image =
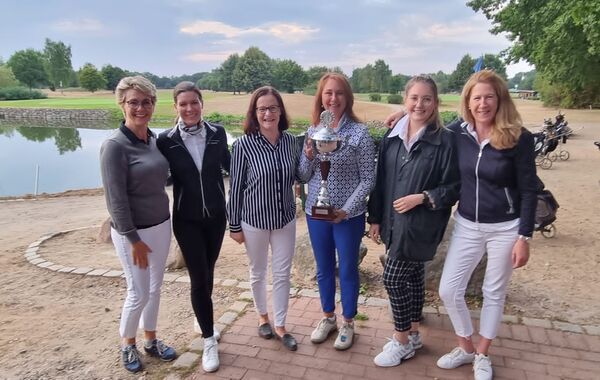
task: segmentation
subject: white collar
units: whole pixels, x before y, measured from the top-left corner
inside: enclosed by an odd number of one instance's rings
[[[409,122],[409,118],[408,114],[407,114],[398,121],[388,136],[388,138],[407,136],[407,130]]]

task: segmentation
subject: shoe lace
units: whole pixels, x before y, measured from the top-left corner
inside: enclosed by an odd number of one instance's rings
[[[211,357],[215,355],[215,350],[218,350],[218,345],[215,340],[214,342],[210,342],[210,343],[206,342],[204,343],[209,343],[204,346],[204,351],[208,357]]]
[[[156,343],[156,347],[159,354],[162,355],[168,348],[169,347],[160,340],[157,340]]]
[[[132,363],[139,360],[139,353],[136,347],[130,347],[126,349],[127,357],[127,361],[128,363]]]
[[[456,347],[450,352],[449,357],[454,358],[460,357],[463,353],[463,351],[460,347]]]
[[[491,370],[491,363],[489,359],[489,358],[482,356],[478,357],[475,362],[475,366],[474,366],[477,371],[484,372],[490,372]]]

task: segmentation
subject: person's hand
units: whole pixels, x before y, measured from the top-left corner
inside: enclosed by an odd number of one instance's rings
[[[313,140],[307,136],[305,139],[304,150],[303,148],[304,154],[308,160],[312,161],[314,159],[315,155],[314,149],[313,146]]]
[[[406,115],[406,112],[404,108],[401,108],[400,110],[396,112],[391,114],[384,120],[384,124],[389,128],[393,128],[396,124],[402,117]]]
[[[240,244],[244,243],[245,239],[244,240],[244,235],[242,231],[238,232],[230,232],[230,237],[239,244]]]
[[[513,269],[516,269],[526,265],[529,259],[529,243],[521,239],[517,239],[513,247],[512,254],[512,259]]]
[[[347,212],[341,209],[334,209],[335,219],[331,221],[334,223],[339,223],[344,220],[347,219]]]
[[[380,229],[380,224],[371,224],[369,230],[368,235],[377,245],[381,244]]]
[[[133,264],[138,266],[142,269],[146,269],[148,266],[148,254],[152,252],[152,251],[144,242],[140,240],[132,244],[132,250]]]
[[[417,194],[412,194],[396,199],[393,203],[393,207],[396,212],[400,213],[404,213],[409,211],[415,207],[423,203],[424,197],[425,196],[421,193]]]

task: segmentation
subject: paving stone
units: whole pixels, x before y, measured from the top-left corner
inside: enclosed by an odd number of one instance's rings
[[[41,241],[36,241],[32,243],[27,247],[30,248],[38,248],[41,243],[43,242]]]
[[[233,287],[237,286],[238,282],[237,280],[233,279],[227,279],[222,281],[221,285],[227,287]]]
[[[220,285],[222,281],[222,279],[220,278],[214,278],[213,280],[213,284],[216,285]]]
[[[502,317],[502,321],[503,323],[507,323],[518,324],[519,322],[519,317],[514,315],[503,315]]]
[[[237,318],[238,317],[238,313],[227,311],[229,312],[225,312],[218,320],[218,322],[223,324],[228,325],[232,324]]]
[[[36,264],[32,262],[35,260],[36,260],[40,259],[46,261],[42,257],[36,254],[37,255],[29,256],[25,256],[27,260],[31,263],[35,265]]]
[[[552,328],[552,324],[549,320],[543,319],[533,318],[523,317],[521,322],[525,325],[529,326],[547,328]]]
[[[182,379],[181,376],[175,373],[171,373],[167,375],[163,380],[180,380]]]
[[[251,289],[251,283],[249,282],[239,282],[237,285],[238,288],[245,289]]]
[[[64,273],[68,273],[72,272],[76,269],[78,268],[72,267],[63,267],[63,268],[57,271],[57,272]]]
[[[469,310],[470,315],[472,319],[480,319],[481,312],[482,311],[478,309],[476,310]]]
[[[580,325],[565,322],[553,321],[552,323],[554,327],[555,328],[564,331],[576,333],[583,333],[583,330]]]
[[[46,268],[53,271],[57,271],[63,268],[64,268],[64,266],[59,264],[55,264]]]
[[[586,325],[582,327],[586,332],[587,334],[599,336],[600,334],[600,326],[596,325]]]
[[[239,314],[239,313],[243,312],[248,305],[248,302],[240,301],[236,301],[227,309],[233,311]]]
[[[93,268],[85,267],[79,267],[81,268],[77,268],[70,273],[77,274],[86,274],[94,270]]]
[[[40,247],[33,247],[35,248],[30,248],[26,249],[25,254],[36,254],[38,252],[39,248]]]
[[[423,313],[428,314],[438,314],[438,310],[434,307],[430,306],[424,306],[423,309]]]
[[[40,263],[45,262],[46,260],[40,257],[41,258],[30,260],[30,262],[31,264],[36,265]]]
[[[49,261],[45,261],[37,264],[36,265],[41,268],[47,268],[53,265],[55,265],[55,263]]]
[[[170,273],[165,273],[163,277],[163,282],[175,282],[176,279],[181,276],[180,274]]]
[[[366,302],[366,297],[362,295],[360,295],[359,294],[357,303],[361,305],[364,305]]]
[[[365,303],[368,306],[372,306],[387,307],[389,304],[389,300],[380,298],[371,297],[367,299]]]
[[[106,273],[110,271],[109,269],[95,269],[90,272],[86,273],[86,276],[101,276]]]
[[[188,347],[190,351],[203,351],[203,348],[204,338],[200,337],[196,337],[198,338],[193,339],[191,343],[190,343]]]
[[[181,355],[177,359],[173,364],[174,369],[175,368],[190,368],[195,365],[195,364],[201,356],[197,354],[190,352],[186,352]]]
[[[182,275],[184,276],[177,277],[175,280],[175,282],[182,283],[190,283],[191,281],[189,276],[187,275]]]
[[[244,292],[240,294],[238,298],[240,300],[248,300],[252,301],[253,300],[253,296],[252,292]]]
[[[298,293],[300,289],[293,287],[291,287],[289,292],[290,296],[295,297]]]
[[[438,313],[441,315],[448,315],[448,313],[445,307],[443,306],[439,306],[438,309]]]
[[[303,289],[298,292],[298,294],[301,296],[315,298],[319,298],[320,296],[318,291],[307,289]]]
[[[110,270],[102,275],[102,277],[119,277],[124,273],[123,271],[115,270]]]

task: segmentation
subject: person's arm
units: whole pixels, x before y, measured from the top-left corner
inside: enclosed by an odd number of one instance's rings
[[[238,139],[233,145],[232,149],[230,173],[230,184],[229,201],[227,205],[228,216],[230,227],[230,233],[241,233],[241,216],[244,200],[243,195],[246,184],[246,162],[242,145]]]
[[[314,174],[317,169],[319,165],[319,161],[316,156],[316,154],[312,145],[312,141],[311,137],[313,133],[313,129],[312,127],[307,131],[303,147],[302,152],[300,156],[297,175],[300,182],[304,183],[308,183]]]
[[[384,124],[389,128],[393,128],[402,117],[406,115],[406,111],[403,106],[401,109],[397,111],[387,116],[388,117],[384,120]]]

